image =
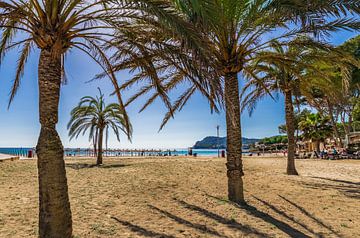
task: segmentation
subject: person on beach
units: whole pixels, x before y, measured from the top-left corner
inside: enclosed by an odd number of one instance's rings
[[[320,155],[321,159],[326,159],[328,153],[326,148],[322,148],[324,149],[320,152]]]

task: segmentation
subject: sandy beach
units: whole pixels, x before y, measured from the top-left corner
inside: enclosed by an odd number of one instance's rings
[[[360,161],[344,161],[296,160],[300,177],[284,175],[286,161],[282,158],[263,158],[253,157],[244,159],[246,195],[249,207],[240,208],[226,200],[225,160],[216,158],[178,158],[139,158],[105,159],[105,164],[100,167],[93,167],[94,159],[67,159],[66,164],[73,219],[74,237],[218,237],[360,237]],[[36,160],[8,161],[0,163],[0,237],[37,237],[38,207],[37,174]]]
[[[16,156],[5,154],[0,153],[0,162],[6,161],[9,160],[15,160],[19,159],[19,156]]]

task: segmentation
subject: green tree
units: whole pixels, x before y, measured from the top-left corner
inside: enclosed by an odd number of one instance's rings
[[[349,125],[348,126],[348,132],[359,124],[360,118],[360,66],[356,66],[351,68],[351,80],[348,88],[346,92],[347,105],[346,110]],[[347,41],[338,48],[354,56],[358,60],[360,61],[360,35]]]
[[[239,85],[239,75],[251,74],[248,65],[257,59],[257,53],[269,47],[273,39],[285,39],[300,32],[307,33],[316,31],[318,35],[331,31],[335,31],[339,29],[350,29],[358,26],[358,21],[343,16],[350,13],[359,14],[358,5],[349,0],[332,2],[331,3],[318,0],[309,2],[295,1],[261,0],[257,1],[247,0],[208,0],[204,1],[182,0],[173,0],[190,23],[205,37],[204,44],[209,45],[211,55],[210,59],[211,65],[201,68],[199,76],[206,76],[198,81],[210,81],[210,86],[218,90],[218,84],[223,85],[223,91],[200,91],[205,94],[210,94],[211,99],[215,98],[216,93],[220,93],[221,99],[225,105],[227,129],[227,160],[228,194],[229,200],[240,204],[245,203],[243,188],[242,148],[241,135]],[[181,110],[198,88],[197,82],[191,81],[188,91],[184,92],[169,110],[164,121],[166,122],[168,117],[173,115],[174,110]],[[163,91],[168,92],[174,89],[178,82],[184,83],[178,78],[198,76],[189,71],[190,67],[183,67],[187,70],[178,69],[184,74],[178,77]],[[163,93],[159,91],[159,80],[151,80],[147,88],[156,88],[157,90],[144,106],[151,104],[159,96],[164,98]],[[147,94],[149,90],[139,92],[136,96]],[[339,17],[334,20],[330,20],[330,15]],[[143,81],[143,76],[139,79],[135,78],[134,81]],[[276,37],[271,33],[278,29]],[[193,60],[193,65],[197,64],[198,60]],[[302,28],[298,26],[301,21]],[[204,68],[205,72],[201,73]],[[350,11],[343,11],[345,9]]]
[[[253,64],[255,74],[249,75],[249,80],[244,87],[242,94],[246,94],[243,98],[243,103],[244,107],[248,107],[251,113],[257,102],[265,96],[279,92],[283,94],[285,99],[285,112],[286,130],[288,138],[288,148],[287,175],[298,175],[295,165],[296,140],[295,131],[297,130],[298,120],[307,115],[306,111],[304,116],[300,114],[298,119],[294,111],[294,105],[293,101],[295,93],[300,88],[307,85],[310,72],[312,77],[316,72],[311,63],[314,59],[321,60],[329,60],[330,56],[324,57],[319,54],[319,50],[331,50],[331,48],[314,43],[307,38],[302,37],[294,40],[293,42],[289,42],[288,46],[284,46],[274,41],[272,50],[266,52],[262,52],[264,59],[260,56],[258,61]],[[332,59],[335,63],[339,58],[338,56]]]
[[[98,1],[72,0],[26,0],[22,1],[0,1],[0,28],[1,32],[0,47],[0,57],[3,58],[8,51],[22,46],[17,64],[16,74],[10,97],[10,104],[13,99],[19,87],[26,63],[32,51],[36,48],[40,50],[40,57],[38,67],[39,107],[41,130],[36,149],[38,160],[39,190],[39,237],[67,238],[72,236],[72,223],[65,167],[63,146],[56,130],[56,125],[58,121],[58,106],[60,98],[61,81],[65,81],[64,66],[65,55],[72,49],[76,49],[86,54],[98,63],[110,78],[114,86],[116,95],[122,108],[124,109],[118,84],[106,53],[100,46],[105,43],[110,43],[114,35],[113,27],[128,29],[130,34],[132,28],[127,26],[153,25],[153,29],[165,28],[174,36],[185,28],[184,22],[169,4],[168,1],[154,0],[102,0]],[[127,47],[119,50],[128,51],[133,43],[128,41]],[[130,127],[126,114],[124,114],[128,132]],[[146,64],[142,61],[135,61],[138,65]],[[170,28],[171,24],[179,26]],[[150,31],[147,36],[151,38]]]
[[[332,135],[333,131],[332,132],[332,127],[330,123],[330,118],[325,116],[326,117],[319,115],[321,114],[318,113],[314,114],[310,114],[302,121],[299,124],[300,129],[302,130],[304,139],[312,140],[312,142],[315,142],[317,152],[320,152],[320,142],[323,142]]]
[[[343,61],[344,65],[335,65],[330,62],[320,63],[316,61],[314,62],[314,66],[327,75],[327,80],[322,75],[321,77],[317,76],[309,80],[308,86],[302,88],[302,93],[304,94],[309,105],[313,107],[322,114],[329,116],[333,127],[335,139],[339,142],[340,146],[343,146],[341,131],[344,130],[347,136],[353,128],[353,112],[360,97],[360,90],[359,63],[360,57],[359,53],[360,47],[360,37],[356,37],[346,42],[342,45],[336,47],[336,50],[350,56],[354,59],[350,64],[346,64],[343,59],[339,59],[340,62]],[[341,121],[342,125],[338,124],[337,121]]]
[[[353,116],[354,120],[359,121],[360,121],[360,102],[357,102],[357,103],[354,108],[353,112]]]
[[[296,141],[298,141],[299,137],[300,130],[299,127],[299,122],[305,117],[309,114],[311,113],[311,111],[305,108],[306,109],[298,109],[294,111],[295,124],[296,136]],[[281,124],[283,125],[279,125],[278,129],[280,134],[287,134],[286,125],[287,124]]]
[[[68,125],[70,139],[77,138],[80,134],[84,135],[89,130],[89,141],[93,140],[95,142],[97,150],[97,160],[96,164],[99,165],[103,163],[103,149],[104,133],[105,133],[106,144],[109,136],[109,129],[112,129],[118,141],[120,141],[120,132],[123,132],[131,141],[132,129],[131,124],[128,128],[125,118],[125,110],[119,104],[113,103],[106,105],[105,102],[104,96],[99,88],[100,95],[95,98],[90,96],[88,96],[81,98],[79,105],[71,111],[71,118]]]
[[[279,136],[266,137],[260,140],[259,143],[262,144],[269,145],[283,143],[287,143],[288,141],[287,142],[287,138],[286,136],[278,135]]]

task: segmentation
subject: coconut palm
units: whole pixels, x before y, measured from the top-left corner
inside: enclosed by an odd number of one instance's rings
[[[78,105],[71,112],[71,118],[67,126],[69,130],[70,139],[77,138],[80,134],[84,135],[89,130],[89,140],[95,140],[97,151],[97,160],[96,164],[99,165],[103,163],[103,150],[104,132],[106,143],[107,143],[109,135],[109,129],[112,129],[118,141],[120,141],[120,134],[121,130],[130,140],[132,133],[132,126],[128,127],[125,118],[125,110],[120,105],[115,103],[105,104],[105,99],[99,88],[100,95],[95,98],[90,96],[82,97]]]
[[[1,31],[0,50],[0,57],[3,58],[8,51],[17,47],[21,48],[9,104],[11,103],[20,85],[20,81],[23,75],[25,66],[30,54],[37,48],[40,52],[38,68],[39,102],[39,109],[41,130],[36,150],[38,157],[39,193],[39,237],[72,237],[72,222],[64,160],[63,159],[63,146],[56,130],[56,125],[58,121],[58,108],[61,84],[66,78],[64,72],[64,64],[65,54],[71,49],[75,49],[87,55],[99,64],[109,77],[114,86],[116,95],[122,108],[124,109],[118,85],[105,51],[100,46],[104,43],[111,43],[110,39],[114,36],[113,27],[125,28],[137,21],[152,25],[154,29],[165,27],[174,35],[185,32],[186,24],[170,6],[167,1],[155,0],[89,0],[25,0],[21,1],[0,1],[0,27]],[[189,34],[189,37],[184,37],[184,43],[191,44],[193,34]],[[130,125],[125,112],[126,131],[130,131]],[[141,65],[145,61],[136,61]],[[196,45],[195,39],[192,45]]]
[[[269,47],[273,39],[285,39],[299,33],[316,32],[319,36],[329,31],[334,31],[340,28],[345,29],[359,27],[358,21],[341,16],[352,13],[359,14],[359,5],[352,0],[336,1],[310,1],[252,0],[197,0],[172,0],[184,15],[203,35],[211,50],[211,59],[215,62],[207,68],[201,67],[212,74],[203,75],[206,80],[212,81],[212,87],[204,87],[211,90],[218,89],[218,85],[222,84],[225,90],[220,92],[225,105],[227,129],[227,160],[228,194],[229,200],[238,203],[245,203],[243,191],[243,181],[242,154],[240,114],[239,83],[239,74],[251,74],[247,66],[257,58],[256,53]],[[164,121],[166,122],[169,116],[173,115],[174,110],[181,110],[197,89],[196,83],[190,82],[189,90],[184,92],[173,104],[173,106],[166,115]],[[156,90],[156,85],[151,81],[144,91],[139,91],[140,95],[149,93],[148,88]],[[144,106],[152,103],[161,93],[157,90]],[[174,80],[166,91],[167,92],[174,88],[177,84]],[[188,77],[189,68],[185,68],[183,77]],[[302,24],[301,29],[296,27],[289,27],[290,23],[297,25]],[[331,21],[329,16],[335,16],[339,18]],[[143,77],[138,78],[133,81],[143,81]],[[211,98],[220,91],[210,94]],[[274,30],[278,30],[277,34],[273,34]],[[195,65],[198,60],[193,60]],[[209,95],[209,90],[204,92]],[[189,76],[197,76],[196,73]]]

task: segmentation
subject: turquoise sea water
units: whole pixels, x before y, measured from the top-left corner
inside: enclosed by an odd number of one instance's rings
[[[18,156],[27,157],[29,152],[29,151],[33,151],[30,153],[34,154],[35,150],[32,148],[0,148],[0,153],[5,154],[13,155]]]
[[[184,155],[188,155],[188,149],[177,149],[161,150],[151,151],[138,149],[137,151],[111,150],[105,151],[104,154],[106,156],[139,156],[143,155],[147,156],[168,155],[178,155],[176,156]],[[0,153],[5,154],[20,156],[27,157],[29,154],[29,151],[33,151],[30,153],[35,154],[35,148],[0,148]],[[91,156],[93,152],[88,149],[76,148],[78,149],[65,149],[65,155],[70,156]],[[218,150],[214,149],[193,149],[193,154],[197,153],[197,156],[210,156],[214,157],[218,156]],[[219,153],[221,154],[222,149]],[[246,153],[246,151],[243,152]]]
[[[104,151],[104,155],[107,156],[153,156],[164,155],[181,156],[188,155],[189,153],[188,149],[168,149],[156,150],[138,149],[136,150],[127,151],[121,150],[112,150]],[[66,149],[65,155],[75,156],[88,156],[92,154],[93,152],[88,149]],[[192,152],[193,154],[197,153],[197,156],[218,156],[218,150],[214,149],[193,149]],[[220,152],[221,154],[221,149]]]

